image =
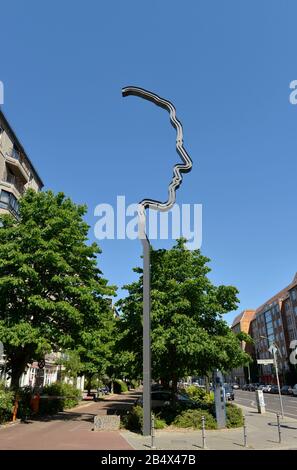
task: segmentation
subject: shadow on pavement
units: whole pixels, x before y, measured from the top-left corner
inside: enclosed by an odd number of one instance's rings
[[[80,410],[75,411],[73,410],[60,412],[54,415],[38,416],[23,420],[21,424],[31,424],[35,422],[65,421],[80,421],[94,423],[94,417],[99,414],[106,415],[119,415],[124,414],[135,404],[136,399],[142,394],[135,392],[135,394],[123,395],[123,397],[117,396],[118,397],[104,400],[96,401],[90,403],[90,408],[94,408],[89,411]],[[81,405],[76,408],[78,408],[85,405]]]

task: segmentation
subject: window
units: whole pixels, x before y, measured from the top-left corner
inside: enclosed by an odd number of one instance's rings
[[[9,204],[9,201],[10,193],[4,190],[2,190],[0,196],[0,202],[7,205]]]
[[[18,201],[15,196],[11,193],[7,191],[3,190],[1,190],[0,197],[0,206],[3,208],[10,210],[13,214],[13,215],[17,216],[19,207]]]
[[[292,290],[291,296],[292,294],[292,299],[295,301],[297,298],[296,289]]]

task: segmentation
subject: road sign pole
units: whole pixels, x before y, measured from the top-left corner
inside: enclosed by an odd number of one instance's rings
[[[284,418],[284,414],[282,398],[280,387],[279,375],[278,368],[276,353],[276,351],[277,350],[273,349],[273,353],[274,363],[276,374],[278,390],[279,398],[280,402],[281,412],[282,419]]]

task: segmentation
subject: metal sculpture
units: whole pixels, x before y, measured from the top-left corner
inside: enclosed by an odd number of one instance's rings
[[[176,164],[173,169],[173,177],[168,189],[168,200],[164,202],[148,199],[143,199],[139,204],[138,212],[139,222],[138,232],[143,246],[143,435],[147,436],[151,434],[151,336],[150,291],[150,245],[149,240],[146,234],[146,220],[145,209],[152,209],[162,211],[169,211],[174,205],[176,198],[176,191],[182,183],[182,173],[188,173],[192,168],[192,161],[184,147],[183,142],[183,131],[181,122],[176,118],[176,109],[172,103],[147,90],[137,87],[130,86],[122,88],[122,96],[126,96],[133,95],[150,101],[169,112],[171,124],[177,130],[176,145],[176,149],[183,163]]]

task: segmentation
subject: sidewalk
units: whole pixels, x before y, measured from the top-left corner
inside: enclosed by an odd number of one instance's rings
[[[276,415],[268,412],[263,415],[258,414],[254,409],[243,406],[241,406],[246,417],[247,435],[247,441],[248,447],[244,447],[243,428],[206,431],[206,443],[207,449],[214,450],[275,450],[288,449],[297,450],[297,420],[285,417],[281,422],[281,431],[282,441],[279,445],[279,439]],[[201,431],[185,430],[175,430],[157,430],[156,433],[155,443],[156,449],[165,450],[202,450],[202,436]],[[134,449],[149,449],[151,444],[151,439],[129,431],[122,431],[121,434]]]
[[[93,431],[94,423],[94,417],[98,414],[107,414],[115,409],[126,406],[135,400],[131,393],[124,396],[116,395],[110,396],[108,400],[97,402],[93,402],[83,403],[76,407],[64,411],[52,416],[46,416],[28,420],[14,425],[7,425],[0,429],[0,450],[131,450],[131,447],[125,439],[121,436],[120,431]]]

